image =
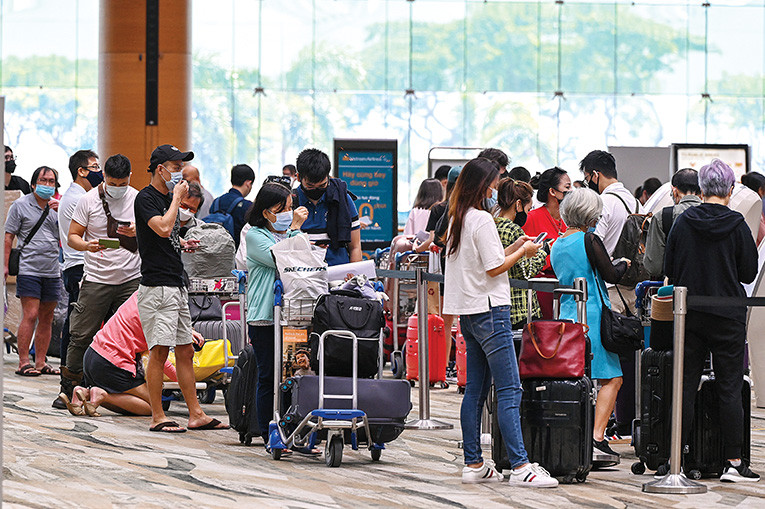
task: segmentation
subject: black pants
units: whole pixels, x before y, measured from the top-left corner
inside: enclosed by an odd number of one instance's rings
[[[66,366],[66,356],[68,347],[70,340],[70,316],[73,310],[74,305],[77,301],[79,296],[80,282],[83,276],[84,270],[84,265],[80,264],[71,267],[63,271],[63,281],[65,289],[68,294],[68,306],[66,318],[63,327],[60,348],[61,365]]]
[[[719,402],[719,415],[724,416],[723,437],[725,459],[741,458],[743,430],[743,407],[741,398],[744,372],[743,364],[745,347],[746,331],[745,324],[728,318],[694,311],[688,311],[686,322],[683,389],[683,444],[687,446],[693,418],[696,395],[706,359],[712,352],[714,373],[718,388]]]
[[[258,422],[262,435],[267,444],[269,424],[273,415],[274,389],[274,329],[274,325],[260,326],[250,325],[248,329],[250,341],[254,350],[258,372],[258,376],[256,392],[256,407]]]

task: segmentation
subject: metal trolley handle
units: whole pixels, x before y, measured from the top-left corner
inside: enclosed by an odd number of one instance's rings
[[[359,338],[352,332],[345,330],[327,330],[320,335],[318,356],[319,364],[319,409],[324,409],[324,399],[352,399],[352,409],[358,409],[358,394],[357,390],[358,382],[358,344]],[[352,394],[337,395],[324,393],[325,381],[325,353],[324,349],[325,343],[325,338],[329,335],[351,339],[353,347],[352,370]]]

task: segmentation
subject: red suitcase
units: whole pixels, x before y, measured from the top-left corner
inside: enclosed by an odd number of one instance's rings
[[[466,343],[463,335],[458,331],[456,335],[456,360],[457,378],[458,392],[463,394],[466,383],[466,364],[467,360],[466,347]]]
[[[448,387],[446,380],[447,355],[446,350],[446,338],[443,319],[437,315],[428,315],[429,361],[429,379],[430,384],[440,383],[444,388]],[[418,315],[413,315],[408,320],[406,348],[406,378],[411,381],[419,379],[418,342]]]

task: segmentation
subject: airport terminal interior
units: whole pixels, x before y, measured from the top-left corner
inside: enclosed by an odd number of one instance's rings
[[[742,477],[765,470],[765,0],[0,0],[0,118],[5,149],[4,232],[3,464],[2,505],[9,507],[188,507],[192,508],[501,507],[765,507],[765,482]],[[583,284],[588,318],[576,317],[577,281],[564,283],[553,271],[555,240],[596,237],[620,278],[642,264],[655,232],[663,255],[687,194],[706,207],[727,207],[744,233],[732,266],[705,265],[697,279],[717,280],[738,269],[732,292],[703,294],[732,302],[707,316],[736,324],[743,362],[743,436],[738,466],[726,433],[740,418],[722,414],[714,355],[703,364],[688,452],[681,449],[682,405],[671,405],[683,390],[681,361],[671,354],[688,338],[702,307],[666,279],[668,263],[616,287],[592,261],[583,270],[598,286]],[[452,191],[466,197],[472,186],[482,190],[476,206],[494,215],[503,249],[510,272],[512,303],[561,328],[555,354],[544,356],[526,316],[506,332],[521,359],[519,408],[513,411],[532,463],[561,482],[554,490],[526,486],[548,474],[540,469],[513,485],[501,399],[493,387],[480,413],[481,480],[466,482],[466,458],[475,448],[463,431],[465,386],[478,387],[465,365],[476,366],[479,332],[465,332],[467,320],[446,313],[450,251],[439,242],[460,206],[448,204]],[[523,375],[527,354],[551,367],[568,327],[596,316],[602,330],[608,305],[598,299],[601,286],[614,310],[622,288],[639,345],[618,354],[580,328],[583,372],[568,376]],[[592,384],[604,351],[625,379],[610,412],[595,404],[611,376]],[[600,193],[598,213],[566,233],[565,198],[594,194]],[[358,365],[352,363],[352,337],[364,330],[344,318],[358,306],[371,316],[372,341],[358,341]],[[177,290],[182,309],[167,330],[157,326],[175,304],[156,296],[149,306],[146,288]],[[331,396],[308,407],[308,383],[318,393],[344,387],[365,403],[347,397],[331,412]],[[168,347],[154,332],[181,337],[188,323],[206,343],[171,340],[164,382],[158,382]],[[573,379],[590,387],[572,402],[544,392]],[[609,181],[637,205],[609,213]],[[93,353],[113,370],[112,384],[93,383]],[[484,161],[498,172],[496,183],[467,181]],[[65,207],[70,188],[92,198],[92,217],[81,203]],[[602,236],[608,214],[621,214],[624,230]],[[332,342],[345,364],[322,374]],[[614,250],[632,224],[637,233],[626,255]],[[45,361],[28,347],[51,332]],[[348,336],[322,336],[342,314]],[[151,266],[159,251],[178,261],[172,268]],[[502,483],[485,482],[494,461],[505,475]],[[553,287],[563,289],[560,312],[548,296]],[[478,286],[471,297],[494,299],[490,286]],[[727,188],[717,193],[710,172],[721,172]],[[271,404],[274,416],[267,429],[257,420]],[[257,370],[276,372],[256,390]],[[661,334],[668,346],[659,365],[655,360]],[[535,208],[551,221],[536,231]],[[77,218],[104,221],[97,232]],[[152,191],[156,216],[138,206],[149,201]],[[111,362],[105,352],[119,352],[123,360]],[[690,167],[694,185],[682,183]]]

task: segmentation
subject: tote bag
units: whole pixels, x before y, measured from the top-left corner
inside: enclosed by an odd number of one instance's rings
[[[270,248],[275,259],[279,276],[283,283],[284,289],[284,297],[288,299],[308,299],[315,300],[321,295],[328,293],[327,265],[324,260],[325,250],[311,245],[306,234],[302,233],[276,243]]]

